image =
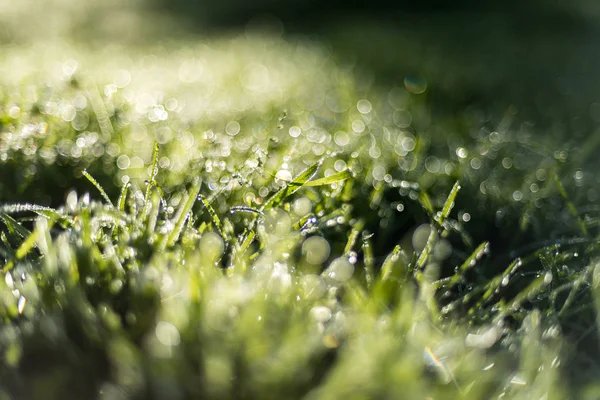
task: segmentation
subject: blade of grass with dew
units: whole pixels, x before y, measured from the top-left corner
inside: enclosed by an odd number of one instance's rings
[[[129,181],[128,183],[124,184],[122,188],[117,202],[119,210],[121,212],[125,211],[125,207],[127,194],[130,185]]]
[[[25,228],[17,221],[8,214],[0,214],[0,220],[5,224],[9,231],[14,237],[20,240],[24,239],[29,236],[31,232]]]
[[[401,256],[402,249],[400,245],[396,245],[392,252],[388,255],[382,265],[379,277],[376,281],[372,293],[372,299],[385,307],[389,306],[393,301],[397,294],[401,289],[407,274],[408,268]]]
[[[48,207],[27,203],[21,204],[5,204],[0,207],[0,213],[9,214],[13,214],[25,212],[31,212],[38,213],[42,212],[57,213],[55,209]]]
[[[293,229],[296,230],[303,230],[310,226],[315,224],[317,220],[317,217],[312,213],[310,213],[300,219],[295,223],[294,222]],[[264,215],[261,211],[260,213],[256,213],[259,215],[264,217]]]
[[[324,160],[320,160],[307,168],[297,176],[283,188],[274,194],[270,199],[266,201],[260,209],[261,213],[268,209],[276,207],[285,199],[296,192],[305,185],[315,175],[322,164]]]
[[[146,217],[147,209],[150,195],[152,187],[156,184],[155,178],[158,172],[158,164],[159,146],[158,142],[155,142],[153,152],[152,159],[151,174],[149,179],[144,198],[144,204],[141,215],[143,221]]]
[[[385,188],[386,186],[382,183],[384,182],[378,182],[370,194],[369,205],[372,209],[376,209],[380,204],[384,194]]]
[[[433,224],[431,224],[430,231],[425,247],[418,257],[416,264],[417,270],[423,270],[433,249],[437,236],[437,232]],[[460,187],[458,180],[453,186],[446,200],[439,217],[434,219],[440,227],[441,227],[453,208],[455,199],[460,189]],[[419,198],[419,201],[424,209],[428,212],[430,216],[434,215],[433,205],[426,191],[421,191]]]
[[[234,206],[230,208],[230,213],[243,212],[256,214],[264,217],[264,213],[263,213],[259,210],[258,209],[246,206]]]
[[[365,273],[365,279],[368,292],[372,292],[371,291],[373,285],[375,272],[374,271],[375,266],[374,265],[375,260],[374,259],[373,251],[370,239],[374,235],[367,232],[368,231],[363,231],[362,244],[363,254]]]
[[[580,217],[574,205],[571,201],[564,187],[555,172],[553,176],[554,181],[559,193],[565,202],[566,207],[576,220],[584,236],[589,236],[587,228],[584,222]]]
[[[211,205],[207,200],[201,193],[199,196],[198,196],[204,206],[208,212],[211,218],[213,225],[217,230],[221,237],[225,240],[226,240],[226,235],[224,234],[222,224],[220,219],[215,211]]]
[[[276,207],[285,199],[296,192],[308,182],[317,172],[323,162],[323,158],[307,168],[297,176],[283,188],[278,191],[261,206],[258,210],[262,213],[268,209]],[[245,231],[242,237],[242,248],[248,248],[248,247],[255,236],[254,234],[250,240],[250,235],[254,230],[258,218],[254,218]]]
[[[320,218],[317,225],[319,229],[326,229],[333,226],[338,225],[338,218],[343,218],[347,213],[347,209],[339,208],[327,215]]]
[[[490,247],[489,242],[486,241],[481,243],[463,263],[457,270],[455,274],[443,285],[448,289],[452,288],[462,280],[465,273],[472,268],[476,266],[479,261],[487,254],[489,253]]]
[[[348,255],[355,245],[359,235],[362,231],[365,225],[363,220],[359,220],[353,225],[346,244],[344,250],[344,254]]]
[[[443,226],[444,222],[448,217],[455,203],[455,199],[461,187],[458,181],[456,181],[447,198],[441,212],[435,219],[439,226]]]
[[[535,296],[546,286],[545,281],[545,277],[542,275],[534,280],[524,289],[517,294],[512,300],[512,308],[516,308],[520,307],[522,303],[528,299],[532,299]]]
[[[424,191],[420,191],[419,196],[419,202],[428,215],[432,217],[435,213],[432,201],[426,191],[422,190]]]
[[[36,247],[36,243],[37,239],[40,234],[40,230],[39,226],[36,226],[32,233],[26,238],[16,251],[14,259],[9,260],[2,270],[4,274],[5,273],[10,270],[14,267],[16,262],[22,259],[29,254],[32,249]],[[47,229],[49,229],[55,224],[55,219],[51,218],[48,222]]]
[[[15,257],[14,256],[15,252],[4,231],[0,232],[0,240],[4,246],[4,248],[2,248],[2,254],[6,259]]]
[[[434,246],[437,237],[437,233],[433,226],[431,226],[429,235],[425,246],[421,252],[416,262],[416,267],[417,271],[422,271],[424,268],[430,256]]]
[[[86,177],[96,188],[105,201],[112,207],[114,207],[114,206],[112,202],[100,184],[84,169],[81,174]]]
[[[316,187],[321,186],[328,185],[344,181],[354,176],[352,175],[350,170],[346,169],[346,170],[333,174],[327,177],[314,180],[307,182],[304,186],[311,187]]]
[[[522,258],[518,258],[513,260],[501,275],[499,275],[491,279],[486,285],[481,287],[481,288],[484,293],[474,306],[469,309],[469,314],[472,315],[487,302],[491,299],[494,294],[499,294],[499,289],[508,285],[510,281],[510,279],[514,274],[523,264]]]
[[[198,197],[201,185],[201,180],[198,178],[196,178],[191,188],[186,202],[183,204],[174,228],[172,232],[168,235],[167,245],[172,246],[176,243],[179,238],[185,222],[192,208]]]
[[[572,305],[575,299],[576,295],[579,291],[581,286],[587,282],[589,278],[590,268],[586,268],[584,272],[579,275],[570,285],[570,289],[568,296],[559,312],[558,316],[561,318]]]
[[[150,199],[151,207],[146,227],[148,235],[152,235],[155,231],[158,218],[160,210],[160,196],[157,191],[153,191]]]

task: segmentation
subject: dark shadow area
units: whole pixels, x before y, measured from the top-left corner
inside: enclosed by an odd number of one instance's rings
[[[502,113],[512,104],[516,105],[521,115],[544,124],[551,122],[578,117],[589,119],[589,107],[597,98],[600,87],[595,78],[600,67],[600,59],[596,54],[600,28],[596,4],[583,0],[566,3],[543,0],[531,1],[481,2],[466,0],[449,2],[436,0],[391,2],[382,0],[367,2],[331,0],[327,1],[268,1],[245,2],[234,0],[219,2],[203,2],[184,0],[167,1],[155,0],[158,10],[175,15],[194,32],[211,35],[243,29],[264,17],[266,21],[280,21],[288,37],[311,37],[329,44],[333,55],[341,62],[355,65],[359,71],[374,77],[375,84],[399,86],[406,75],[416,75],[428,79],[431,104],[436,112],[458,112],[472,105],[484,110]]]

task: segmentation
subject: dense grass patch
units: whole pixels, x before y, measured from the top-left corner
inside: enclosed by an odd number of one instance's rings
[[[600,243],[598,236],[600,183],[593,168],[598,136],[584,135],[569,139],[566,131],[540,132],[513,108],[494,116],[472,108],[452,116],[431,108],[427,80],[410,76],[395,87],[377,85],[347,66],[335,64],[325,47],[250,35],[201,44],[181,43],[131,49],[114,45],[93,51],[64,45],[42,48],[30,45],[4,49],[0,87],[0,240],[4,280],[0,281],[1,390],[11,398],[419,398],[595,398],[598,348],[597,320]]]

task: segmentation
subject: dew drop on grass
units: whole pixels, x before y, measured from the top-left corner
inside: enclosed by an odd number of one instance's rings
[[[292,205],[292,210],[297,216],[301,217],[309,213],[312,209],[312,204],[309,199],[305,197],[301,197],[298,199],[294,200],[294,202]]]
[[[353,251],[350,251],[348,255],[348,262],[353,265],[356,264],[357,260],[357,253]]]
[[[330,252],[330,248],[329,244],[326,239],[318,236],[314,236],[305,240],[302,246],[302,253],[305,257],[306,261],[310,264],[317,265],[323,263],[328,257]]]
[[[10,272],[7,272],[5,276],[5,282],[7,286],[9,289],[13,289],[14,287],[14,283],[13,278]]]
[[[25,297],[21,295],[19,298],[17,306],[18,312],[21,315],[23,313],[27,300]]]
[[[279,170],[276,175],[276,179],[287,183],[288,182],[292,181],[292,175],[290,171],[282,169],[283,170]]]
[[[510,277],[507,275],[502,278],[501,284],[503,287],[508,285],[510,280]]]
[[[350,263],[346,257],[339,257],[332,261],[328,268],[325,270],[324,274],[330,278],[338,281],[343,282],[349,280],[352,276],[354,272],[354,265]]]
[[[310,310],[310,314],[313,319],[318,322],[321,323],[327,322],[331,318],[332,314],[331,310],[328,307],[324,306],[315,306]]]

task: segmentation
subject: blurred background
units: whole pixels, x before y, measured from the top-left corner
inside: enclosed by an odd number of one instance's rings
[[[587,125],[600,121],[599,88],[600,4],[592,0],[559,1],[549,0],[483,2],[472,0],[376,1],[308,0],[236,0],[204,1],[182,0],[74,1],[68,0],[24,1],[0,0],[0,38],[5,44],[52,40],[59,37],[96,43],[115,41],[122,43],[155,43],[192,37],[197,41],[252,31],[270,35],[316,42],[327,49],[339,63],[353,66],[376,84],[388,86],[400,83],[406,75],[422,77],[429,82],[430,100],[439,112],[452,112],[473,106],[484,111],[505,110],[512,104],[525,117],[544,125],[550,116],[554,127],[559,120],[576,134],[589,130]]]

